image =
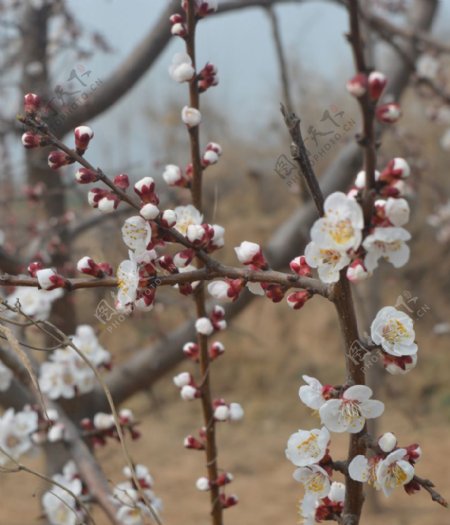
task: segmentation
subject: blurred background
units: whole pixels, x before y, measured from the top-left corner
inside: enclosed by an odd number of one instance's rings
[[[337,2],[280,2],[271,13],[261,8],[241,9],[212,17],[199,25],[198,52],[200,65],[209,61],[218,67],[220,84],[203,97],[202,143],[219,142],[225,151],[219,164],[208,169],[205,179],[206,220],[226,226],[226,245],[218,257],[229,263],[235,263],[232,247],[247,239],[265,245],[279,227],[307,203],[294,177],[283,178],[277,167],[281,155],[289,156],[289,138],[278,108],[284,96],[273,33],[274,16],[280,33],[294,110],[301,116],[303,129],[329,130],[332,121],[323,122],[325,111],[343,125],[332,145],[326,136],[309,137],[316,173],[320,179],[352,141],[359,128],[358,104],[346,93],[345,83],[353,73],[352,57],[344,35],[347,30],[347,11]],[[0,61],[0,187],[1,271],[18,274],[36,255],[71,273],[77,260],[86,254],[115,266],[128,255],[119,233],[126,212],[116,213],[92,227],[85,222],[98,215],[87,204],[85,188],[73,184],[73,167],[51,173],[36,153],[24,151],[20,143],[21,130],[14,120],[24,92],[41,90],[63,107],[55,122],[58,130],[84,82],[87,105],[117,82],[121,66],[158,21],[169,3],[165,0],[120,2],[116,0],[0,1],[0,40],[3,48]],[[417,473],[433,480],[444,497],[450,494],[448,470],[450,402],[448,383],[450,329],[449,276],[450,229],[449,170],[450,142],[450,57],[431,46],[422,50],[401,101],[403,116],[399,123],[384,132],[378,162],[382,169],[393,156],[405,157],[413,169],[407,191],[412,210],[410,263],[399,271],[383,264],[372,281],[353,286],[361,332],[368,331],[376,311],[383,306],[403,304],[414,318],[420,351],[418,367],[406,376],[387,376],[375,364],[369,373],[377,397],[388,407],[374,432],[394,431],[402,445],[419,442],[424,452]],[[297,523],[296,505],[303,492],[292,478],[292,467],[283,455],[288,436],[299,428],[317,427],[318,419],[297,399],[302,373],[318,377],[323,383],[340,384],[344,373],[341,340],[333,307],[318,296],[299,312],[257,297],[219,334],[228,352],[212,370],[214,395],[242,403],[246,413],[243,423],[219,427],[220,466],[236,475],[232,490],[240,496],[240,505],[226,512],[227,523]],[[187,88],[172,81],[167,71],[172,55],[183,47],[181,41],[173,38],[132,88],[88,123],[96,133],[86,158],[111,176],[126,172],[133,181],[152,175],[167,208],[190,202],[187,192],[168,190],[160,178],[165,164],[188,163],[188,137],[180,123],[180,109],[187,103]],[[142,438],[132,445],[133,460],[147,465],[155,479],[155,490],[163,500],[165,523],[209,524],[208,499],[197,492],[194,481],[204,472],[204,457],[183,449],[183,438],[202,423],[199,405],[182,403],[171,379],[178,371],[194,369],[184,362],[125,401],[124,406],[133,409],[141,424]],[[111,300],[109,292],[84,290],[56,302],[51,319],[72,334],[77,324],[89,324],[97,330],[102,345],[113,354],[116,366],[129,360],[137,349],[151,346],[191,319],[190,300],[166,288],[158,294],[158,305],[150,314],[134,315],[113,325],[101,323],[94,313],[101,299]],[[424,490],[412,497],[400,490],[390,500],[370,493],[362,524],[449,524],[448,513],[432,502]],[[41,523],[39,500],[46,487],[24,474],[0,475],[1,525]],[[372,12],[403,27],[416,1],[367,1]],[[449,47],[450,1],[441,1],[432,28],[433,37]],[[122,462],[118,446],[110,445],[97,453],[110,480],[119,479]],[[391,47],[375,38],[371,48],[379,70],[393,55]],[[333,436],[333,458],[346,455],[347,436]],[[45,469],[42,457],[26,459],[34,466]],[[45,39],[41,56],[33,42]],[[422,80],[430,77],[438,91]]]

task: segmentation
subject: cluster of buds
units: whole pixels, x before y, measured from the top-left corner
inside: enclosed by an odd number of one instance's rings
[[[175,36],[179,36],[183,38],[187,35],[187,25],[184,18],[181,14],[172,14],[169,19],[171,24],[171,34]]]
[[[180,396],[183,400],[188,401],[192,401],[201,397],[201,390],[197,385],[192,375],[188,372],[181,372],[172,379],[175,385],[180,391]]]
[[[183,347],[183,352],[185,356],[195,362],[199,362],[199,348],[197,343],[191,342],[187,342]],[[210,361],[213,361],[219,357],[225,352],[225,348],[223,344],[218,341],[214,341],[209,347],[208,352]]]
[[[360,72],[347,82],[347,90],[355,97],[359,99],[367,96],[373,104],[377,104],[387,84],[387,79],[385,75],[378,71],[373,71],[368,75]],[[380,122],[387,123],[394,123],[400,118],[401,114],[400,106],[396,103],[391,102],[377,106],[375,112],[376,117]]]
[[[218,162],[220,157],[222,154],[222,148],[219,144],[211,142],[207,144],[206,149],[202,157],[202,163],[203,169]]]
[[[216,421],[222,422],[229,421],[234,422],[241,421],[244,416],[244,412],[242,406],[238,403],[232,403],[228,404],[222,399],[217,399],[213,401],[214,417]]]
[[[84,436],[89,439],[92,445],[97,447],[106,445],[108,439],[113,439],[119,442],[119,438],[113,414],[103,413],[96,413],[92,419],[88,418],[84,418],[80,423]],[[132,440],[136,440],[141,436],[140,432],[135,427],[139,424],[134,418],[133,413],[128,409],[120,409],[118,416],[118,422],[122,431],[128,433]]]
[[[198,77],[198,88],[200,93],[204,92],[213,86],[217,86],[219,82],[217,68],[213,64],[207,63],[203,68],[198,74],[197,79]]]
[[[77,264],[77,270],[82,273],[95,277],[100,278],[107,276],[111,276],[113,273],[113,268],[109,263],[105,262],[97,264],[90,256],[85,256],[79,260]]]
[[[120,198],[114,193],[110,191],[106,190],[102,188],[92,188],[88,193],[88,202],[91,207],[100,211],[104,213],[109,213],[115,210],[119,206],[120,202]]]

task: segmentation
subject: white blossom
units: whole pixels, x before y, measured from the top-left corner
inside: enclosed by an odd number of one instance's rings
[[[415,332],[413,326],[413,321],[409,315],[393,307],[389,306],[381,309],[377,314],[371,326],[371,337],[373,342],[377,345],[381,345],[385,352],[396,357],[416,355],[418,348],[414,341],[415,339]]]
[[[53,302],[62,297],[64,293],[63,289],[59,288],[49,291],[40,289],[33,287],[17,287],[14,292],[6,297],[6,302],[10,305],[14,307],[18,301],[23,312],[23,313],[37,320],[47,320],[50,314]],[[8,311],[6,315],[14,315],[13,313]]]
[[[169,67],[169,73],[172,79],[179,83],[186,82],[192,79],[195,73],[195,70],[192,65],[192,61],[189,55],[185,53],[177,53],[173,56],[171,65]]]
[[[322,422],[330,431],[337,432],[344,432],[357,433],[361,431],[365,424],[365,420],[378,417],[384,412],[384,405],[381,401],[369,399],[372,395],[372,390],[368,387],[364,385],[354,385],[346,390],[340,399],[331,399],[321,406],[319,412]]]
[[[299,391],[299,395],[300,399],[305,405],[314,410],[318,410],[327,401],[323,396],[323,385],[315,378],[303,374],[302,379],[308,384],[300,386]]]
[[[407,451],[404,449],[397,449],[389,454],[387,457],[379,462],[376,469],[376,477],[378,485],[386,496],[390,496],[395,488],[400,487],[410,482],[414,475],[414,467],[409,462],[404,459],[407,455]]]
[[[313,495],[317,498],[323,498],[329,493],[330,487],[330,481],[327,472],[321,467],[317,465],[309,465],[311,466],[297,468],[293,474],[294,479],[304,485],[306,493]]]
[[[311,230],[311,240],[320,248],[324,248],[329,250],[346,251],[350,249],[357,249],[361,242],[362,230],[364,223],[363,214],[361,208],[357,202],[353,199],[341,192],[336,192],[327,197],[324,204],[324,216],[316,221]]]
[[[363,242],[363,246],[367,251],[364,261],[365,268],[371,273],[378,265],[379,258],[384,258],[392,264],[396,268],[402,267],[408,262],[410,254],[410,250],[405,241],[411,240],[411,234],[402,227],[378,227],[374,229],[373,233],[367,236]]]
[[[160,213],[160,212],[159,208],[155,205],[151,203],[146,203],[140,210],[140,214],[144,219],[149,220],[153,220],[157,218]]]
[[[176,216],[176,223],[175,228],[180,234],[186,235],[189,225],[198,225],[202,224],[203,219],[203,215],[192,205],[188,205],[186,206],[182,206],[176,207],[174,211]]]
[[[330,438],[329,430],[325,427],[320,428],[322,429],[314,429],[310,431],[304,430],[299,430],[295,433],[291,435],[287,443],[287,447],[285,451],[287,459],[291,461],[296,466],[300,467],[312,465],[320,461],[325,455]]]
[[[216,299],[226,301],[230,301],[233,299],[228,296],[229,284],[225,281],[213,281],[208,284],[207,288],[210,295]]]
[[[321,281],[325,283],[331,283],[339,281],[339,272],[350,263],[350,258],[345,251],[341,251],[334,249],[321,247],[312,241],[305,247],[305,257],[306,261],[310,267],[318,269],[318,274]]]
[[[139,284],[139,270],[136,261],[128,259],[121,262],[117,271],[118,288],[116,306],[119,311],[127,312],[131,310],[137,297],[137,292]]]
[[[127,247],[134,251],[141,252],[146,250],[148,245],[151,240],[151,229],[147,221],[143,217],[137,216],[133,216],[126,220],[122,228],[122,238]]]
[[[13,408],[8,408],[0,418],[0,447],[15,460],[19,460],[22,455],[26,453],[32,448],[33,444],[30,436],[38,429],[38,415],[33,409],[27,409],[16,413]],[[10,459],[0,451],[0,466],[7,464]]]

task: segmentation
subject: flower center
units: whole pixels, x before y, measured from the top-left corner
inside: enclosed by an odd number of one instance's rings
[[[361,414],[359,404],[359,402],[354,400],[343,400],[340,411],[339,415],[340,419],[344,421],[347,425],[351,423],[356,419],[360,418]]]
[[[315,473],[309,477],[306,483],[306,487],[308,491],[314,492],[316,493],[320,492],[324,490],[325,482],[325,480],[323,474],[319,473]]]
[[[321,249],[320,252],[321,257],[322,261],[322,264],[327,264],[335,266],[339,261],[341,257],[340,253],[339,252],[335,250],[331,250]]]
[[[348,243],[352,239],[354,235],[354,229],[350,220],[348,219],[344,219],[332,224],[329,233],[331,237],[335,243],[340,245]]]
[[[386,480],[386,486],[393,488],[404,485],[407,479],[407,475],[405,471],[396,463],[390,466]]]
[[[383,328],[383,337],[391,344],[398,343],[407,337],[408,333],[405,327],[399,320],[395,319],[390,319],[387,323]]]
[[[320,455],[320,448],[317,442],[317,438],[313,433],[309,437],[297,445],[297,448],[300,453],[314,458]]]

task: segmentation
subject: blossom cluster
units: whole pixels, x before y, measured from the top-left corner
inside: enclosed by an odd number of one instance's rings
[[[126,467],[122,470],[126,480],[116,485],[113,490],[113,500],[118,506],[117,517],[118,521],[124,525],[140,525],[144,523],[143,518],[150,516],[150,512],[146,503],[149,502],[154,510],[159,513],[162,511],[162,503],[161,499],[157,497],[153,489],[154,484],[154,480],[147,468],[144,465],[138,464],[135,467],[135,474],[141,490],[147,501],[143,501],[140,492],[134,484],[130,467]]]
[[[95,385],[95,374],[85,360],[70,346],[67,346],[56,350],[52,353],[48,360],[41,364],[39,375],[39,384],[42,391],[51,399],[63,398],[68,399],[91,391]],[[72,343],[95,368],[109,368],[111,363],[111,355],[100,344],[91,326],[81,324],[71,338]]]
[[[420,489],[420,485],[413,479],[415,474],[414,465],[420,458],[422,453],[419,444],[413,444],[403,448],[397,447],[397,438],[389,432],[382,435],[378,441],[378,447],[375,453],[369,459],[362,455],[358,455],[353,458],[348,467],[350,477],[355,480],[361,482],[366,482],[373,486],[378,490],[382,490],[386,496],[390,496],[395,488],[403,486],[406,492],[410,494]]]

